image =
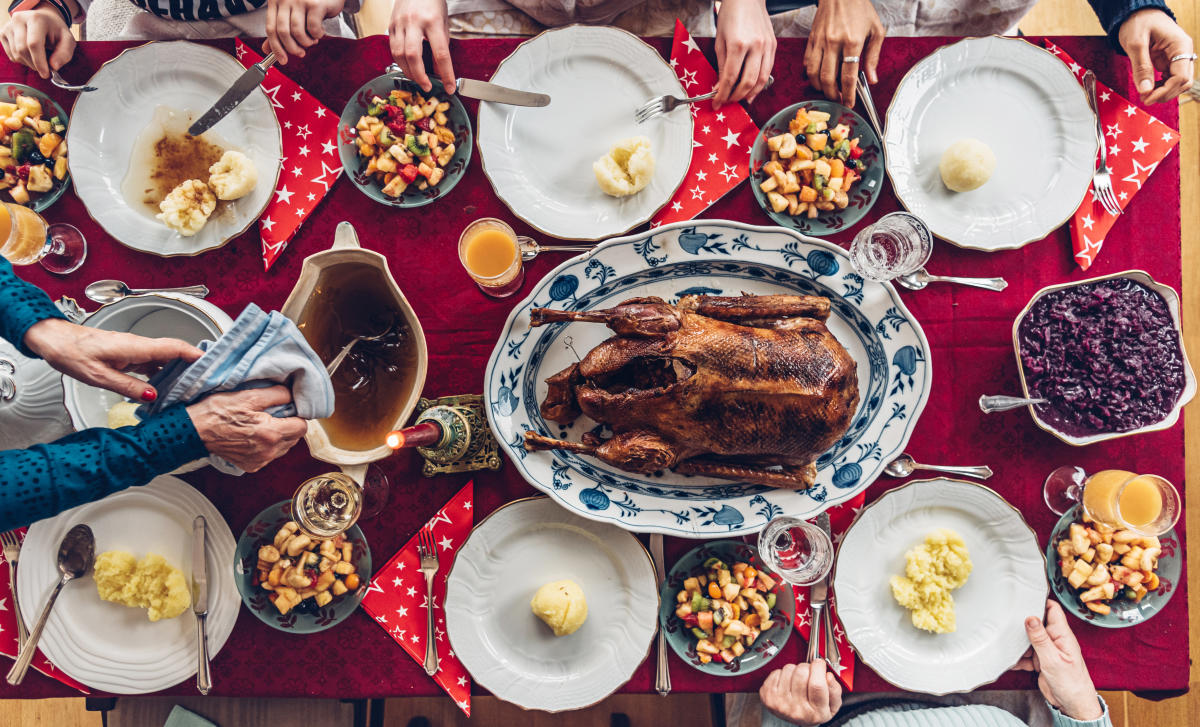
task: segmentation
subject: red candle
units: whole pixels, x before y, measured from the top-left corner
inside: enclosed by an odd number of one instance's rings
[[[436,422],[427,420],[406,428],[389,433],[386,438],[387,445],[393,449],[420,447],[426,447],[435,445],[442,439],[442,429]]]

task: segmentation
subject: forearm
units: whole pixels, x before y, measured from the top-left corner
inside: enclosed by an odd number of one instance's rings
[[[1115,47],[1120,51],[1120,47],[1116,40],[1116,35],[1121,25],[1130,15],[1139,10],[1151,8],[1161,9],[1174,19],[1174,15],[1163,0],[1088,0],[1106,33]]]
[[[37,357],[38,354],[27,347],[24,340],[26,331],[34,324],[47,318],[65,318],[46,293],[16,276],[11,265],[0,257],[0,336],[14,345],[26,356]]]
[[[1099,718],[1091,720],[1077,720],[1065,715],[1060,711],[1052,706],[1050,706],[1054,727],[1112,727],[1112,722],[1106,702],[1097,694],[1097,699],[1103,712]]]
[[[70,435],[50,444],[36,445],[26,450],[0,451],[0,531],[23,526],[128,487],[145,484],[158,475],[169,472],[188,462],[207,456],[207,452],[185,408],[176,405],[136,426],[116,429],[90,429]]]

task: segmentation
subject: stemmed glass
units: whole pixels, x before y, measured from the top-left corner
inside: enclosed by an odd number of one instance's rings
[[[1178,492],[1172,483],[1157,475],[1142,475],[1122,470],[1102,470],[1089,475],[1083,468],[1076,466],[1063,466],[1052,471],[1045,480],[1043,492],[1045,502],[1052,512],[1062,515],[1078,505],[1092,520],[1114,528],[1131,530],[1146,536],[1157,536],[1172,530],[1180,515],[1181,504]]]
[[[291,507],[293,518],[301,530],[314,538],[328,539],[346,531],[360,519],[370,519],[379,514],[386,505],[390,488],[387,476],[380,467],[372,465],[367,468],[361,485],[349,475],[343,472],[330,472],[310,478],[301,484],[294,493]]]
[[[834,548],[830,539],[821,528],[797,518],[784,516],[772,519],[760,533],[758,539],[758,550],[765,564],[785,581],[792,585],[807,586],[817,582],[826,576],[833,564]]]
[[[16,266],[40,263],[47,271],[58,274],[68,274],[79,268],[87,257],[86,239],[78,229],[68,224],[48,224],[42,216],[27,207],[11,203],[0,203],[0,255]]]

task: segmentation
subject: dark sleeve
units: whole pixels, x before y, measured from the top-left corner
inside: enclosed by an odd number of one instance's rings
[[[32,325],[46,318],[65,318],[61,311],[57,308],[45,292],[17,277],[8,261],[0,256],[0,337],[12,343],[25,356],[33,358],[38,357],[25,346],[23,339],[26,332]]]
[[[1111,45],[1120,52],[1124,53],[1117,40],[1117,35],[1121,25],[1130,15],[1139,10],[1150,8],[1155,8],[1161,10],[1174,20],[1175,16],[1163,0],[1088,0],[1109,38]]]
[[[145,484],[158,475],[170,472],[187,463],[207,456],[207,451],[183,405],[175,405],[135,426],[115,429],[94,428],[75,433],[52,443],[36,445],[24,450],[0,451],[0,531],[23,526],[128,487]]]

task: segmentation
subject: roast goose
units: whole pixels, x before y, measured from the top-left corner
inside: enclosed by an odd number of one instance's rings
[[[825,297],[792,295],[746,296],[734,297],[688,296],[673,305],[654,297],[634,298],[607,310],[569,311],[540,308],[531,310],[531,326],[570,321],[603,323],[616,333],[574,364],[546,380],[550,388],[540,410],[545,418],[567,426],[582,413],[613,431],[605,440],[594,430],[577,443],[525,431],[526,450],[568,450],[592,456],[625,471],[644,473],[666,470],[794,489],[810,488],[817,474],[815,460],[846,433],[859,400],[856,363],[824,325],[831,307]]]

